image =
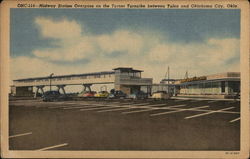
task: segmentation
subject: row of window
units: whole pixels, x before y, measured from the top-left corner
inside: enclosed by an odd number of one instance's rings
[[[219,82],[211,82],[205,83],[193,84],[181,86],[181,90],[187,93],[187,92],[192,93],[207,92],[205,91],[210,92],[219,92],[224,93],[226,91],[226,87],[227,87],[227,91],[228,93],[233,92],[240,92],[240,82],[238,81],[232,81],[224,82],[226,81],[223,81]]]
[[[207,83],[202,83],[196,84],[184,85],[180,87],[182,88],[216,88],[221,87],[221,86],[220,82],[211,82]]]
[[[141,72],[123,72],[118,74],[119,75],[125,76],[136,77],[141,77]]]
[[[87,79],[102,78],[108,78],[114,76],[113,74],[106,74],[100,75],[101,74],[97,75],[84,76],[76,77],[66,77],[54,78],[53,77],[51,81],[55,81],[68,80],[74,80],[83,79]],[[49,82],[49,79],[39,79],[35,80],[30,80],[18,81],[21,82],[27,83],[34,82]]]

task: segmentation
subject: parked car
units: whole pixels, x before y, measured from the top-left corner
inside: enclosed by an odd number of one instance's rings
[[[96,93],[95,91],[89,91],[91,92],[87,92],[83,94],[83,97],[94,97]]]
[[[42,95],[42,100],[46,102],[49,101],[58,101],[67,100],[70,98],[68,97],[64,94],[60,94],[60,92],[58,91],[48,91],[46,92]]]
[[[93,96],[98,97],[108,97],[109,95],[110,94],[106,91],[101,91],[97,93]]]
[[[67,93],[67,96],[70,97],[77,97],[78,95],[78,93]]]
[[[39,91],[36,95],[36,97],[42,97],[43,96],[41,92],[40,94]],[[34,95],[35,95],[35,94],[34,93]]]
[[[120,90],[116,90],[112,91],[112,89],[108,97],[109,98],[126,98],[127,97],[126,93],[125,93]]]
[[[128,98],[137,99],[143,99],[148,98],[148,94],[142,91],[137,91],[139,92],[135,92],[129,95],[128,94]]]
[[[158,92],[154,92],[151,97],[151,98],[158,99],[168,99],[172,96],[165,91],[156,91]]]
[[[79,95],[76,96],[80,97],[84,97],[83,96],[86,92],[87,91],[83,91],[77,94]]]

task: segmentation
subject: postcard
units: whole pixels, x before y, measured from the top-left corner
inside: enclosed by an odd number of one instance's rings
[[[164,1],[150,0],[148,1],[2,1],[1,6],[1,147],[1,157],[6,158],[249,158],[249,5],[247,1]]]

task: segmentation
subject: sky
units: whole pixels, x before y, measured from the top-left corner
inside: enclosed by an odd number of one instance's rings
[[[154,83],[157,83],[164,78],[168,65],[170,68],[170,78],[183,78],[187,70],[190,76],[199,76],[224,72],[235,71],[239,71],[240,59],[240,10],[213,10],[207,9],[201,10],[197,9],[193,10],[157,9],[24,9],[16,8],[11,10],[10,33],[10,54],[11,62],[10,66],[11,74],[11,79],[46,76],[52,73],[59,75],[105,71],[109,71],[117,67],[132,67],[136,69],[144,70],[142,76],[152,78]]]

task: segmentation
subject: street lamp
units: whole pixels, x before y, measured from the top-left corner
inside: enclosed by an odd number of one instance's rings
[[[51,73],[49,76],[50,82],[50,92],[51,90],[51,81],[52,77],[54,74],[55,73]]]
[[[170,90],[169,85],[170,87],[169,83],[170,85],[169,81],[170,83],[169,79],[170,81],[170,70],[168,65],[168,84],[167,82],[168,86],[167,89],[168,87],[168,94],[170,94]]]

